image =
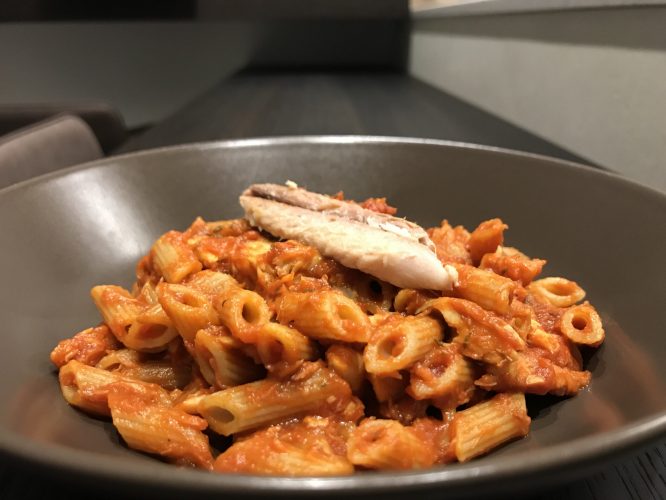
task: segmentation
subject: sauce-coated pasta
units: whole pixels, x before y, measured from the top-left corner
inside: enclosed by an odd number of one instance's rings
[[[530,424],[524,394],[575,395],[590,382],[590,373],[584,370],[578,346],[597,347],[605,339],[601,319],[579,285],[562,277],[537,278],[546,262],[504,245],[505,223],[498,218],[483,222],[473,231],[446,222],[427,231],[439,260],[456,279],[451,290],[403,289],[323,256],[318,249],[296,240],[283,241],[266,234],[243,219],[209,222],[198,218],[183,232],[171,230],[162,235],[136,267],[136,282],[130,291],[114,285],[95,286],[90,293],[103,322],[60,342],[51,354],[67,403],[103,418],[110,418],[128,446],[178,465],[225,473],[304,476],[345,475],[361,470],[417,469],[455,461],[464,462],[528,433]],[[353,205],[389,217],[396,211],[381,197]],[[227,436],[211,445],[211,434]]]

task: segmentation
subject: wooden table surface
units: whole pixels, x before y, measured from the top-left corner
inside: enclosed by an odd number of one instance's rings
[[[190,142],[250,137],[326,134],[352,134],[424,137],[486,144],[544,154],[577,161],[582,159],[554,145],[420,82],[402,75],[345,73],[321,74],[291,72],[242,74],[221,83],[158,125],[125,144],[118,153]],[[602,465],[591,474],[568,484],[561,484],[535,494],[519,497],[537,500],[579,500],[666,499],[666,438],[615,461]],[[75,486],[63,484],[0,458],[0,498],[9,500],[70,498],[79,491]],[[113,498],[101,492],[95,498]]]

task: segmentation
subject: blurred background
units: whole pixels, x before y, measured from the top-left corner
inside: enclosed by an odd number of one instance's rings
[[[159,0],[109,1],[3,0],[0,4],[0,135],[64,112],[84,118],[107,154],[193,141],[265,135],[351,133],[415,136],[478,142],[559,156],[607,168],[644,183],[666,190],[663,161],[666,151],[666,34],[666,2],[653,0],[362,0]]]

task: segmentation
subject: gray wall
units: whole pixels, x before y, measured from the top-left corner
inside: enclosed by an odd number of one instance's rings
[[[522,14],[415,19],[411,39],[409,70],[413,75],[601,165],[606,166],[640,182],[666,191],[666,7],[637,8]]]
[[[404,68],[408,34],[407,4],[405,0],[375,0],[359,4],[351,0],[336,2],[328,0],[281,0],[259,9],[257,0],[242,3],[216,0],[200,7],[202,19],[195,21],[160,22],[88,22],[0,23],[0,104],[98,99],[108,102],[119,110],[130,127],[153,123],[163,119],[194,97],[245,66],[278,68],[309,67],[359,67]],[[305,1],[313,1],[312,11],[300,8]],[[298,12],[321,15],[317,18],[297,16]]]
[[[114,23],[0,24],[0,105],[25,102],[64,101],[87,99],[102,99],[119,109],[130,127],[142,125],[161,119],[219,80],[235,71],[245,63],[251,47],[246,42],[249,28],[242,23],[142,22],[138,23]]]

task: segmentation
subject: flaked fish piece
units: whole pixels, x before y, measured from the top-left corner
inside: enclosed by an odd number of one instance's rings
[[[432,252],[436,252],[435,245],[430,239],[425,230],[418,225],[409,221],[386,214],[375,212],[355,204],[298,188],[293,184],[284,186],[276,184],[256,184],[249,187],[242,195],[247,196],[255,196],[284,203],[288,205],[294,206],[345,218],[410,239],[427,246]]]
[[[334,199],[299,188],[269,184],[258,184],[250,187],[240,196],[240,202],[250,223],[280,238],[297,240],[317,248],[322,255],[335,259],[343,265],[360,270],[402,288],[450,290],[457,279],[457,271],[451,266],[443,266],[436,256],[434,245],[422,228],[414,223],[385,214],[376,213],[354,204]]]

